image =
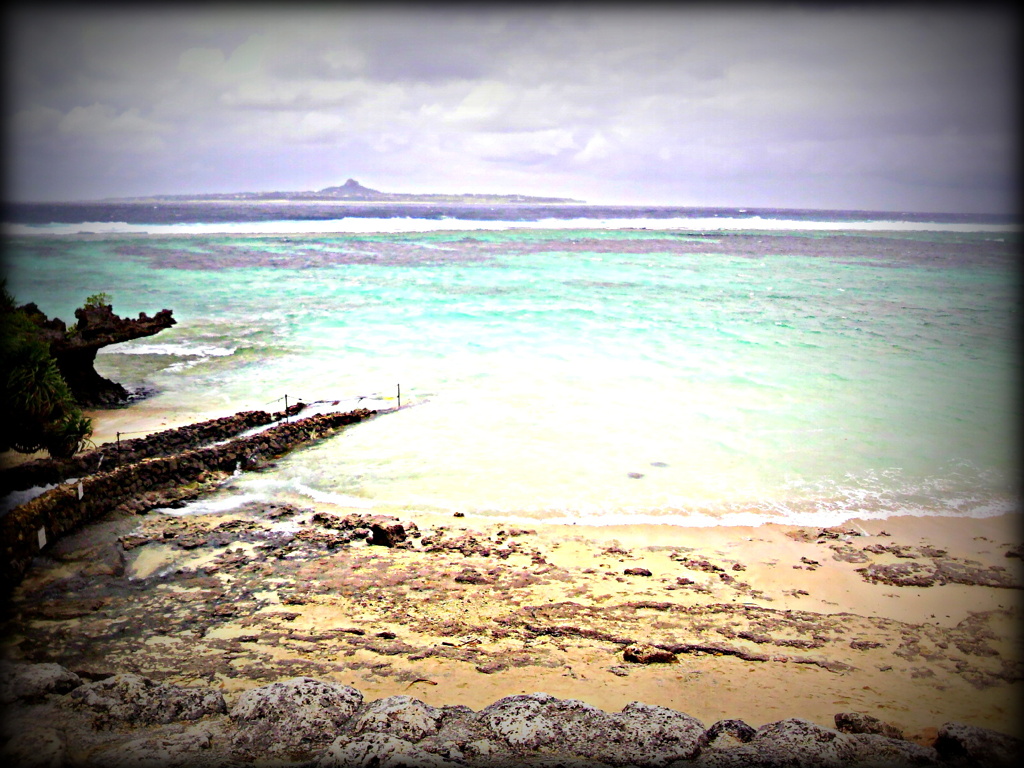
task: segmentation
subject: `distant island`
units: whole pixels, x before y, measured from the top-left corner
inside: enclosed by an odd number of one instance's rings
[[[538,197],[514,194],[430,194],[388,193],[369,188],[350,178],[343,185],[327,187],[318,191],[212,193],[177,195],[155,195],[143,197],[119,198],[109,202],[184,202],[188,201],[209,202],[221,201],[230,202],[259,201],[325,201],[438,203],[493,204],[525,203],[530,204],[579,203],[583,201],[566,198]]]

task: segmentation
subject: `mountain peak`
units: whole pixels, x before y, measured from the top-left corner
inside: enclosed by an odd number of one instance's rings
[[[324,188],[319,193],[335,197],[354,198],[358,198],[382,194],[380,192],[363,186],[355,179],[349,178],[343,185]]]

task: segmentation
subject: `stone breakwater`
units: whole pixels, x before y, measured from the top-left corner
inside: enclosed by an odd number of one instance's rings
[[[573,768],[718,768],[748,766],[815,768],[846,766],[998,767],[1016,765],[1024,748],[1022,740],[992,730],[951,722],[942,725],[932,746],[906,741],[897,728],[875,718],[854,712],[835,714],[835,729],[791,717],[755,728],[733,718],[707,725],[683,712],[633,701],[614,714],[579,701],[538,693],[507,696],[478,711],[462,705],[434,707],[405,694],[368,701],[353,687],[301,676],[246,690],[229,702],[218,688],[180,687],[133,674],[120,674],[89,682],[56,663],[0,665],[0,703],[5,705],[3,758],[23,768],[39,766],[231,766],[259,764],[314,766],[318,768],[494,768],[527,765]]]
[[[0,540],[3,544],[4,559],[0,566],[0,588],[4,593],[24,575],[32,559],[58,538],[116,509],[138,512],[173,501],[198,496],[224,475],[239,469],[256,469],[300,444],[321,438],[345,426],[359,422],[375,415],[376,411],[360,409],[344,413],[322,414],[279,424],[256,434],[205,447],[181,450],[180,446],[217,439],[227,432],[239,433],[250,427],[272,422],[273,418],[261,412],[242,413],[213,425],[208,423],[165,432],[131,448],[131,455],[149,457],[129,462],[122,453],[120,465],[58,486],[15,508],[0,518]],[[57,467],[51,471],[62,472],[67,468]]]
[[[140,461],[147,458],[166,456],[234,437],[247,430],[281,420],[286,414],[282,412],[244,411],[232,415],[138,437],[105,444],[67,459],[44,458],[11,467],[0,473],[0,494],[60,483],[72,477],[80,477],[101,471],[104,466],[109,470],[121,465]],[[302,408],[301,404],[288,408],[288,415],[295,415]]]

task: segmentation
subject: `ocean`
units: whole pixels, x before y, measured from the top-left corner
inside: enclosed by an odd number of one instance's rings
[[[171,308],[179,324],[156,336],[105,348],[96,360],[99,372],[144,395],[147,407],[199,413],[282,408],[285,399],[338,407],[402,407],[281,459],[273,469],[237,476],[212,497],[176,513],[258,499],[319,502],[389,514],[441,513],[542,523],[722,525],[772,522],[828,526],[850,519],[913,515],[988,516],[1019,510],[1018,401],[1019,226],[1011,218],[858,212],[565,205],[539,206],[288,203],[91,203],[6,206],[3,226],[8,287],[17,297],[69,322],[87,296],[105,291],[122,317]]]

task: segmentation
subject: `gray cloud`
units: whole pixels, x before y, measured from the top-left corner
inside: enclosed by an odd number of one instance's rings
[[[396,191],[484,191],[566,195],[598,202],[1014,211],[1017,124],[1014,18],[994,7],[916,6],[870,7],[730,6],[656,7],[410,7],[226,6],[104,11],[37,5],[7,13],[4,118],[9,195],[17,199],[75,199],[152,193],[320,188],[354,176],[372,187]]]

